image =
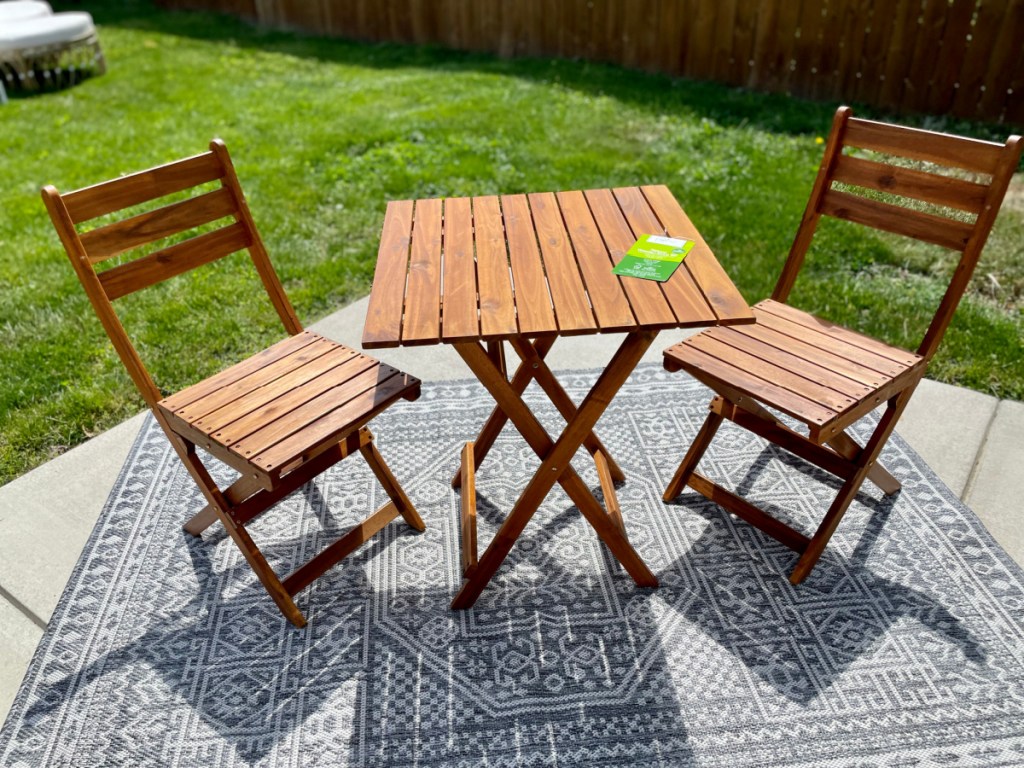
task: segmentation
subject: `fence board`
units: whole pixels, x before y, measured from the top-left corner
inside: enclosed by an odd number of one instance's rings
[[[554,56],[612,62],[635,68],[832,101],[858,101],[899,112],[952,113],[962,117],[1020,124],[1024,110],[1024,0],[687,0],[331,0],[157,0],[164,7],[209,9],[237,15],[265,25],[366,40],[434,44],[512,56]]]

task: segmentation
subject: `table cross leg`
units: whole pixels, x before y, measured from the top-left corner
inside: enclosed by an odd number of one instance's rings
[[[561,416],[568,422],[576,416],[577,408],[545,362],[542,355],[537,352],[538,341],[532,342],[524,337],[514,337],[509,341],[524,365],[528,364],[533,378],[538,384],[558,410]],[[591,431],[585,439],[583,444],[598,463],[597,455],[602,454],[613,481],[620,482],[625,481],[625,475],[598,437]]]
[[[473,460],[476,467],[480,466],[507,421],[508,417],[501,408],[496,406],[481,429],[477,437],[474,441]],[[529,383],[533,379],[532,370],[524,363],[520,363],[510,383],[512,389],[516,395],[522,395]],[[538,355],[543,359],[553,345],[556,336],[547,336],[537,340],[535,346]],[[462,469],[456,471],[451,483],[453,488],[459,488],[462,482]],[[502,369],[503,378],[506,372]]]
[[[543,361],[553,344],[556,336],[545,336],[531,341],[525,337],[515,337],[509,341],[521,360],[511,382],[512,389],[519,395],[523,393],[531,380],[536,380],[567,423],[576,415],[576,406]],[[614,494],[613,482],[624,482],[625,474],[597,436],[592,431],[583,443],[595,460],[603,484]],[[474,465],[480,466],[509,417],[497,406],[485,423],[474,443]],[[452,488],[458,488],[462,481],[461,466],[452,478]],[[493,351],[489,344],[488,355],[498,363]],[[600,453],[605,458],[603,462],[597,457]],[[504,361],[503,355],[500,359],[503,367]]]
[[[547,432],[480,345],[474,341],[454,345],[470,368],[495,399],[500,409],[515,426],[542,461],[540,466],[453,601],[452,609],[463,609],[471,607],[507,556],[514,543],[554,484],[558,482],[638,586],[657,587],[657,579],[635,551],[613,519],[602,507],[570,464],[572,458],[592,430],[614,395],[626,380],[656,336],[656,332],[638,331],[629,333],[555,443]]]

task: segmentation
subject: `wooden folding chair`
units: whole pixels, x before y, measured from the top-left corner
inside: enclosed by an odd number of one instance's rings
[[[669,502],[687,485],[801,554],[789,580],[796,585],[810,573],[863,481],[869,478],[888,496],[901,486],[876,460],[938,347],[970,279],[1021,154],[1021,138],[1012,135],[1004,145],[853,118],[849,107],[838,109],[812,192],[787,260],[771,298],[754,306],[756,324],[712,328],[664,351],[664,366],[671,371],[683,369],[716,392],[707,418],[663,495]],[[825,321],[786,303],[822,214],[932,243],[960,252],[959,265],[915,354]],[[810,538],[694,471],[724,418],[841,478],[842,486],[816,531]],[[885,408],[874,431],[863,447],[845,432],[849,426],[884,403]],[[808,436],[787,427],[768,408],[788,415],[808,426]],[[879,153],[885,159],[870,159],[843,152],[850,147]],[[904,208],[902,198],[918,202]]]
[[[184,528],[195,537],[219,519],[283,614],[298,628],[307,623],[292,597],[399,515],[418,532],[425,525],[379,453],[365,424],[400,398],[415,400],[419,395],[419,380],[302,328],[258,234],[224,143],[214,140],[209,152],[64,194],[49,185],[42,190],[43,199],[79,279],[126,368],[208,503]],[[290,337],[254,356],[176,394],[163,398],[114,311],[112,301],[243,249],[248,252],[273,305]],[[245,528],[249,521],[315,476],[358,449],[392,501],[283,579],[278,577]],[[227,489],[219,488],[197,452],[197,446],[239,472],[241,476]],[[106,216],[102,224],[83,232],[81,224]],[[118,265],[98,271],[97,264],[119,256]],[[142,213],[124,211],[146,203],[157,207]],[[187,198],[163,205],[169,195]]]

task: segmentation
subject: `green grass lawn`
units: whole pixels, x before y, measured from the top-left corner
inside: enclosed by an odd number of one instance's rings
[[[301,318],[310,323],[368,292],[386,200],[391,199],[665,183],[670,186],[748,299],[755,301],[770,293],[808,195],[835,104],[816,104],[577,62],[499,60],[489,56],[389,45],[370,45],[257,30],[235,20],[210,14],[162,12],[139,0],[93,0],[88,6],[99,24],[110,71],[68,90],[12,100],[0,110],[0,483],[16,476],[143,408],[77,282],[38,196],[44,182],[68,190],[203,150],[214,136],[225,139],[269,249]],[[236,257],[123,302],[124,318],[159,384],[171,391],[254,351],[282,334],[243,257]],[[837,223],[827,225],[794,297],[795,303],[899,344],[914,345],[940,294],[944,266],[935,250],[898,248],[891,240]],[[1005,397],[1024,399],[1024,264],[1024,206],[1019,196],[1001,215],[977,278],[931,371],[931,377]],[[1004,128],[919,119],[916,124],[989,138],[1006,138]]]

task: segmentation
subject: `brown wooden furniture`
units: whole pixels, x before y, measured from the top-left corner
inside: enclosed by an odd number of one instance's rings
[[[625,477],[592,429],[660,329],[753,322],[751,311],[666,186],[392,202],[387,209],[363,338],[365,348],[451,343],[498,404],[476,439],[463,450],[461,469],[452,483],[462,483],[462,563],[466,580],[451,606],[471,607],[555,482],[559,483],[633,579],[641,586],[656,586],[657,581],[627,540],[613,483]],[[542,463],[486,550],[477,557],[475,517],[475,472],[508,419],[540,458]],[[626,331],[625,339],[578,409],[543,360],[557,336]],[[635,278],[618,278],[610,270],[642,233],[692,238],[696,245],[676,273],[663,284]],[[560,437],[553,440],[520,396],[534,379],[568,422]],[[606,512],[569,463],[581,444],[593,455],[607,505]],[[506,373],[503,342],[507,341],[521,360],[510,381]]]
[[[419,380],[302,328],[258,234],[224,143],[214,140],[203,154],[64,194],[49,185],[41,191],[47,208],[78,276],[120,358],[208,503],[184,528],[195,537],[219,519],[284,615],[299,628],[307,622],[292,597],[400,514],[413,528],[422,531],[425,525],[375,447],[367,422],[400,398],[417,399]],[[244,249],[249,253],[272,303],[290,337],[256,355],[176,394],[162,397],[115,312],[113,300]],[[277,576],[245,528],[249,521],[318,474],[358,449],[392,501],[282,580]],[[228,489],[219,489],[197,452],[197,446],[239,472],[240,476]],[[125,209],[187,191],[194,196],[126,217]],[[118,265],[99,271],[96,266],[119,255]],[[80,225],[104,216],[103,223],[83,232]],[[166,239],[185,233],[193,236],[167,245]],[[122,216],[108,223],[111,214]]]
[[[976,265],[1021,153],[1021,137],[1013,136],[1003,145],[852,118],[851,109],[842,106],[836,114],[817,178],[791,250],[772,297],[754,306],[757,325],[707,330],[664,351],[664,365],[669,370],[683,369],[717,392],[710,413],[663,495],[669,502],[686,484],[801,554],[789,580],[796,585],[809,574],[863,481],[869,479],[888,495],[901,486],[876,460],[940,343]],[[903,350],[825,321],[786,304],[821,215],[828,215],[960,251],[960,263],[916,353]],[[809,538],[696,472],[695,468],[723,419],[728,419],[833,474],[844,482],[814,535]],[[875,430],[862,448],[844,430],[884,402],[885,408]],[[808,426],[808,437],[786,427],[764,405],[790,416]],[[847,148],[859,148],[885,155],[883,161],[843,152]],[[931,211],[894,204],[885,197],[923,202]],[[926,161],[926,171],[908,167],[900,161]]]

